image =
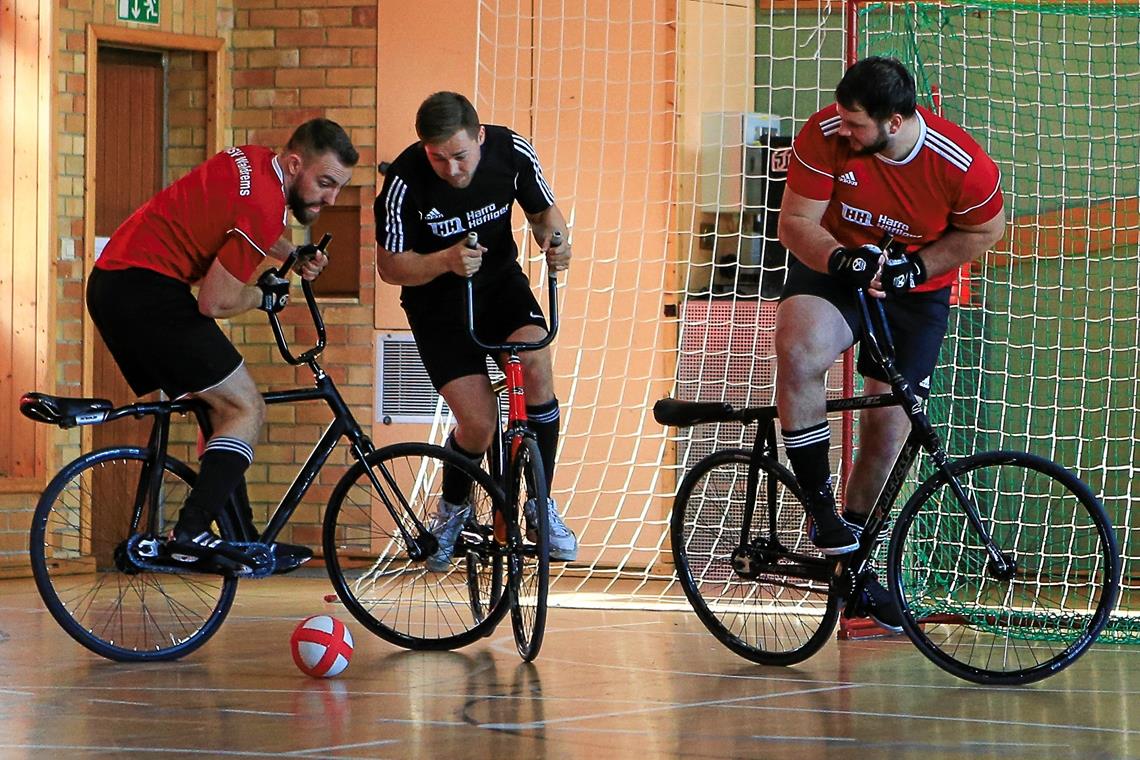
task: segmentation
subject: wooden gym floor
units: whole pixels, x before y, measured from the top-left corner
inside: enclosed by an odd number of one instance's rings
[[[234,608],[218,634],[195,654],[175,663],[131,665],[105,661],[72,641],[46,613],[31,580],[0,580],[0,758],[64,757],[311,758],[775,758],[954,758],[1111,759],[1140,757],[1140,674],[1140,650],[1100,644],[1073,667],[1043,682],[1019,688],[984,688],[955,679],[924,659],[904,637],[829,643],[817,656],[793,668],[758,667],[725,650],[690,613],[552,608],[544,648],[534,665],[520,663],[506,620],[491,637],[455,652],[405,652],[369,634],[338,606],[322,601],[331,588],[322,575],[310,574],[241,582]],[[311,680],[293,667],[288,640],[299,619],[322,612],[338,615],[353,631],[357,647],[350,668],[334,680]]]

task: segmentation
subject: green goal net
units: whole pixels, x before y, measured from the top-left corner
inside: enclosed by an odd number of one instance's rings
[[[914,70],[924,102],[966,127],[996,160],[1002,172],[1009,228],[997,250],[975,264],[962,288],[933,392],[931,410],[954,456],[998,448],[1027,450],[1058,461],[1076,472],[1102,498],[1116,528],[1124,560],[1122,599],[1107,636],[1124,641],[1140,641],[1140,564],[1140,513],[1138,418],[1140,334],[1140,6],[1110,3],[890,3],[861,5],[855,19],[858,55],[894,55]],[[1000,489],[1023,513],[1035,509],[1044,535],[1054,520],[1049,499],[1022,499],[1018,488]],[[960,544],[943,535],[926,547],[933,552],[955,552]],[[1068,552],[1068,563],[1094,563],[1076,544]]]

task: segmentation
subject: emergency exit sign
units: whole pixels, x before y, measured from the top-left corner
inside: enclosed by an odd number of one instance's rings
[[[118,20],[149,24],[159,24],[159,0],[118,0]]]

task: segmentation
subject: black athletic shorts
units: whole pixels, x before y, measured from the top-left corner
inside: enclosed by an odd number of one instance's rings
[[[213,319],[202,315],[188,284],[147,269],[102,270],[95,268],[88,279],[87,306],[96,327],[133,391],[141,396],[160,388],[172,399],[211,388],[221,383],[242,365],[243,358]]]
[[[448,294],[432,303],[407,303],[403,304],[421,359],[432,383],[437,391],[452,380],[469,375],[487,375],[486,352],[473,342],[468,334],[465,286],[449,290]],[[485,343],[502,343],[519,328],[528,325],[536,325],[548,331],[547,322],[524,273],[516,266],[491,280],[480,283],[476,279],[474,320],[478,338]]]
[[[931,376],[937,364],[939,351],[948,326],[950,286],[938,290],[900,295],[888,295],[884,301],[884,307],[895,347],[895,364],[901,374],[910,381],[917,395],[922,398],[929,397]],[[792,257],[789,266],[789,272],[781,300],[800,294],[814,295],[829,301],[838,309],[850,327],[857,343],[863,337],[863,324],[854,290],[835,277],[816,272]],[[857,367],[861,375],[886,382],[887,378],[868,352],[860,345]]]

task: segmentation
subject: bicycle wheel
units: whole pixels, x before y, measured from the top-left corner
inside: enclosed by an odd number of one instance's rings
[[[524,661],[533,662],[541,647],[546,623],[549,581],[549,518],[547,504],[548,491],[538,443],[531,437],[525,436],[519,440],[519,447],[510,462],[506,515],[515,517],[508,524],[508,571],[512,628],[517,649]],[[535,505],[529,516],[525,514],[527,503]]]
[[[826,643],[838,617],[838,600],[829,594],[829,577],[833,565],[807,539],[804,513],[798,486],[790,473],[778,463],[762,456],[759,461],[759,483],[746,547],[741,545],[751,451],[723,450],[701,459],[683,479],[674,502],[671,520],[671,540],[676,574],[693,609],[710,632],[731,651],[756,663],[786,666],[807,659]]]
[[[338,482],[327,506],[323,530],[324,559],[333,585],[349,612],[370,631],[396,645],[413,649],[451,649],[468,644],[494,628],[506,612],[506,594],[493,595],[495,587],[502,588],[503,548],[492,539],[493,505],[502,498],[486,473],[462,457],[442,447],[420,443],[401,443],[382,448],[367,456],[368,470],[357,461]],[[449,571],[440,573],[430,572],[423,561],[410,559],[403,532],[415,537],[418,531],[408,515],[409,509],[425,527],[440,498],[444,468],[456,468],[470,479],[469,513],[458,537]]]
[[[48,485],[35,508],[30,539],[31,564],[37,588],[51,615],[72,638],[100,656],[119,661],[160,661],[180,658],[199,648],[216,632],[232,605],[238,579],[219,575],[141,572],[127,562],[123,554],[128,537],[141,532],[163,533],[172,526],[196,475],[178,459],[166,458],[158,507],[139,507],[144,491],[140,486],[149,453],[142,448],[116,447],[87,453],[64,467]],[[232,538],[230,524],[224,519],[215,527],[222,538]]]
[[[1099,500],[1074,474],[1050,461],[1028,453],[993,451],[950,463],[950,470],[977,507],[981,522],[999,550],[1014,566],[1006,573],[993,563],[946,478],[940,472],[923,483],[905,505],[896,523],[889,552],[888,580],[901,604],[905,631],[924,655],[953,675],[982,684],[1019,684],[1039,680],[1068,666],[1090,646],[1105,625],[1119,589],[1119,556],[1111,526]]]

